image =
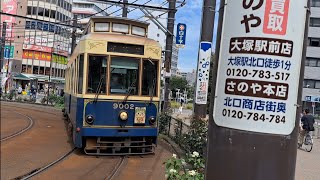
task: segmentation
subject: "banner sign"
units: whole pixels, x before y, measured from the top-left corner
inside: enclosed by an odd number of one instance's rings
[[[255,132],[286,135],[291,134],[295,126],[300,73],[303,46],[307,7],[307,1],[279,0],[234,0],[228,2],[225,8],[220,50],[214,110],[214,120],[217,125],[230,128]]]
[[[34,45],[23,44],[23,49],[28,50],[38,51],[51,53],[52,49],[51,47],[42,46]]]
[[[319,102],[320,104],[320,96],[306,96],[305,99],[305,101],[310,102]]]
[[[9,16],[1,15],[1,25],[3,22],[7,22],[6,37],[7,40],[13,40],[14,34],[13,28],[12,25],[13,24],[16,22],[16,18],[11,16]],[[16,14],[17,10],[17,5],[16,0],[5,0],[1,2],[2,6],[2,9],[1,9],[4,13],[15,14]],[[2,36],[1,32],[0,35],[1,36]]]
[[[21,56],[25,59],[32,59],[41,60],[50,61],[51,59],[51,53],[40,52],[38,51],[33,51],[23,50],[23,56]]]
[[[195,103],[198,104],[207,104],[208,87],[209,77],[210,65],[212,50],[212,43],[210,42],[200,42],[199,58],[198,63],[197,79],[196,92]]]
[[[24,44],[31,45],[37,45],[42,46],[53,47],[53,39],[49,38],[48,40],[48,38],[38,37],[33,37],[29,36],[31,37],[25,37],[24,42]]]
[[[9,47],[11,46],[7,45],[5,45],[4,53],[4,57],[7,58],[13,58],[14,48],[14,46]]]
[[[177,26],[176,41],[176,46],[179,48],[184,48],[186,39],[186,28],[187,30],[186,24],[179,23]]]

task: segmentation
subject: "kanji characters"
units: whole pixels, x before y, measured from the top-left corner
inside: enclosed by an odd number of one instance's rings
[[[266,103],[266,111],[269,112],[275,112],[276,110],[276,106],[277,108],[276,102],[268,101]]]
[[[242,42],[239,42],[238,39],[235,39],[235,41],[231,42],[232,48],[231,49],[232,51],[236,49],[236,50],[240,51],[242,49],[238,46],[242,44]]]
[[[271,8],[270,13],[273,13],[278,12],[282,14],[284,14],[285,2],[287,0],[272,0],[271,3]]]
[[[255,101],[254,110],[264,111],[265,105],[265,101],[261,100],[257,100]]]
[[[253,107],[253,100],[249,99],[243,99],[243,104],[242,108],[245,109],[250,109],[250,111]]]
[[[279,53],[280,51],[280,47],[281,43],[277,41],[270,41],[269,43],[269,47],[268,52],[275,53]]]
[[[291,44],[287,42],[282,44],[281,53],[286,54],[291,54],[292,46],[292,44]]]
[[[255,45],[255,51],[260,52],[262,51],[267,52],[268,42],[269,41],[263,40],[256,40]]]
[[[277,108],[277,112],[287,113],[286,112],[286,103],[278,103]]]
[[[267,28],[272,30],[273,31],[282,31],[283,16],[280,16],[276,14],[269,14],[269,19],[268,23]]]
[[[261,18],[257,16],[255,16],[252,14],[251,13],[249,18],[248,15],[244,15],[243,17],[243,21],[242,19],[241,24],[245,24],[245,28],[247,34],[248,33],[250,32],[250,27],[258,27],[261,23]],[[250,21],[255,21],[255,23],[250,23]]]
[[[254,40],[245,40],[243,41],[243,45],[242,49],[244,49],[246,51],[252,51],[254,48],[253,49],[254,45]]]
[[[265,91],[264,89],[263,93],[268,95],[269,96],[275,94],[274,90],[272,89],[276,89],[274,88],[276,87],[270,84],[266,85],[264,85]]]
[[[277,85],[276,96],[281,97],[286,97],[287,89],[287,87],[282,85],[278,86]]]

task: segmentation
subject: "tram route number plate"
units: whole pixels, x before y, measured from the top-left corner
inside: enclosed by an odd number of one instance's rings
[[[146,107],[135,107],[135,114],[134,123],[137,124],[145,124],[146,114]]]
[[[134,108],[134,104],[129,104],[117,103],[113,103],[113,109],[129,109],[133,110]]]

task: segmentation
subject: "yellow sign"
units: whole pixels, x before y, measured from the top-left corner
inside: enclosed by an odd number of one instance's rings
[[[146,115],[146,107],[135,107],[135,114],[134,123],[137,124],[143,124],[145,123]]]

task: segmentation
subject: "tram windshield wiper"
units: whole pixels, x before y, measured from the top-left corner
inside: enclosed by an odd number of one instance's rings
[[[100,82],[99,80],[98,88],[96,92],[95,97],[93,102],[96,103],[98,99],[98,97],[100,94],[101,89],[105,75],[101,75]]]
[[[125,103],[130,95],[131,95],[132,90],[135,86],[135,85],[134,81],[131,85],[130,87],[129,85],[128,92],[125,97],[123,101],[123,103]]]

